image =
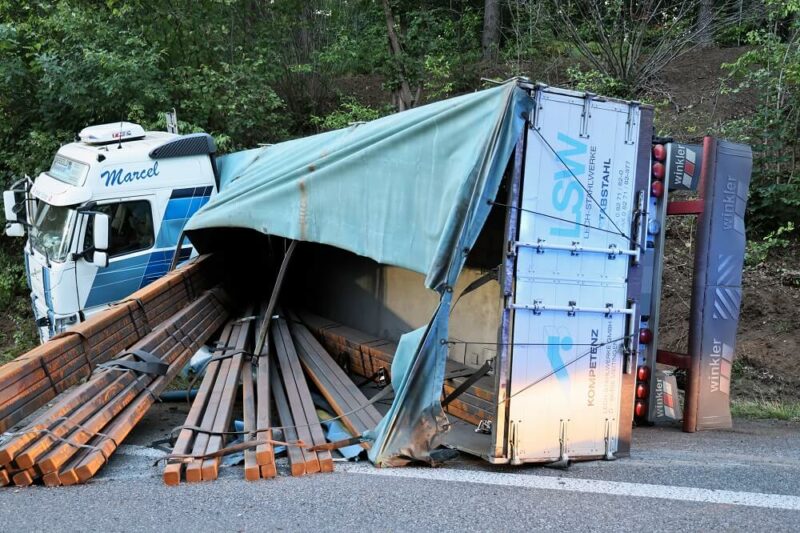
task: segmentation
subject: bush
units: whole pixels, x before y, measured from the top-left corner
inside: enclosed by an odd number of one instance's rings
[[[344,98],[338,109],[323,117],[313,116],[310,119],[311,124],[315,126],[321,131],[326,131],[344,128],[354,123],[372,121],[386,114],[368,106],[362,105],[353,98]]]
[[[740,120],[729,123],[721,133],[751,145],[754,152],[754,164],[748,208],[748,224],[759,234],[773,234],[797,218],[797,213],[800,208],[800,158],[798,138],[800,134],[800,38],[795,30],[787,39],[779,35],[772,24],[773,29],[751,31],[746,38],[751,47],[734,62],[724,66],[729,72],[727,92],[752,91],[758,101],[755,112]],[[786,15],[785,9],[795,15],[800,15],[800,7],[797,3],[781,4],[778,9],[770,12],[771,19]],[[800,30],[798,19],[794,16],[792,20],[796,30]],[[778,3],[769,2],[773,7]]]
[[[582,70],[578,67],[567,67],[567,74],[571,87],[577,90],[591,92],[605,96],[624,98],[630,97],[630,95],[625,85],[617,79],[603,73],[596,69]]]
[[[745,258],[746,266],[753,267],[763,264],[768,258],[771,251],[787,248],[791,243],[790,237],[793,233],[795,229],[794,223],[790,221],[777,229],[768,233],[761,239],[751,239],[747,241],[747,246]]]

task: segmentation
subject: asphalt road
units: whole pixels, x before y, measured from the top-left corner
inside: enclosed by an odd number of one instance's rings
[[[376,469],[366,463],[337,464],[335,473],[296,478],[287,476],[288,465],[282,462],[280,478],[256,482],[244,482],[241,467],[226,467],[216,482],[165,487],[160,480],[161,467],[152,466],[161,453],[148,445],[183,419],[174,406],[164,405],[154,409],[93,482],[82,486],[58,488],[8,488],[0,490],[0,531],[144,531],[327,530],[452,531],[485,530],[515,531],[580,529],[585,530],[695,530],[800,531],[800,424],[737,420],[734,430],[687,435],[673,428],[646,428],[635,430],[632,457],[610,462],[577,463],[565,471],[539,467],[493,467],[464,455],[439,468]]]

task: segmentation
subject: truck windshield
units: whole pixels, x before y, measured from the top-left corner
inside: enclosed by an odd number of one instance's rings
[[[60,262],[65,260],[69,251],[73,225],[75,218],[76,211],[68,207],[59,207],[42,203],[39,207],[30,235],[32,245],[35,250],[47,256],[50,260]]]

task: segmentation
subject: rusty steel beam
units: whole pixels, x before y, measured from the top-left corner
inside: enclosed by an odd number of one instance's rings
[[[9,476],[16,485],[29,485],[39,478],[48,486],[83,482],[94,474],[155,400],[160,392],[196,351],[224,322],[227,312],[224,294],[218,290],[210,290],[160,324],[132,347],[150,353],[168,365],[166,376],[156,376],[133,371],[108,368],[97,370],[87,383],[71,392],[0,448],[0,457],[4,462],[0,482]],[[131,360],[132,355],[124,355],[120,360]]]
[[[90,374],[97,364],[108,360],[123,349],[141,339],[153,328],[177,312],[196,297],[197,290],[209,286],[214,276],[214,262],[211,256],[204,256],[193,261],[180,270],[175,271],[136,292],[121,302],[79,324],[67,332],[58,336],[0,367],[0,431],[4,431]]]

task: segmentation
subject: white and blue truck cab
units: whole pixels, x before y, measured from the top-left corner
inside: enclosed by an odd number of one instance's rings
[[[3,193],[7,236],[28,236],[24,254],[33,310],[41,340],[46,340],[165,274],[177,252],[179,262],[191,256],[193,249],[188,242],[176,250],[185,222],[216,193],[218,189],[214,139],[205,133],[185,135],[163,132],[147,132],[140,125],[124,122],[87,127],[79,133],[78,141],[61,146],[48,169],[33,180],[25,177]]]

